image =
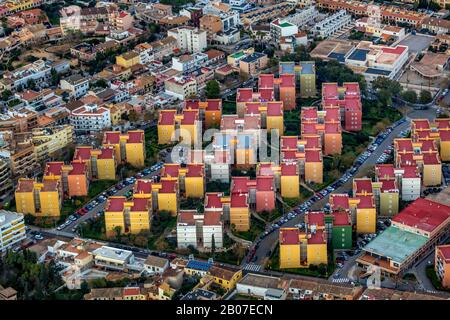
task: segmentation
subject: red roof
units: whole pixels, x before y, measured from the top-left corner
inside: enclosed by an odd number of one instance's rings
[[[308,244],[322,244],[326,243],[326,238],[324,233],[323,230],[318,230],[313,234],[311,234],[311,236],[308,240]]]
[[[249,192],[248,188],[248,184],[250,180],[250,178],[248,177],[232,177],[232,187],[231,191],[233,194],[236,193],[247,193]]]
[[[390,179],[395,178],[394,168],[393,164],[379,164],[375,166],[375,171],[379,179]]]
[[[281,79],[280,87],[284,87],[282,88],[289,87],[295,87],[295,75],[291,74],[282,74],[278,77]]]
[[[120,142],[120,132],[118,131],[113,131],[115,132],[108,131],[110,132],[105,132],[104,139],[103,143],[112,144],[119,144]]]
[[[325,214],[322,212],[310,212],[305,215],[305,221],[309,226],[310,227],[312,225],[320,226],[324,226],[324,220]]]
[[[404,178],[420,178],[420,174],[417,167],[415,166],[406,166],[407,165],[399,167],[404,170],[403,177]]]
[[[292,149],[297,150],[297,146],[298,138],[297,136],[285,136],[281,137],[281,146],[283,150],[286,149]]]
[[[183,117],[180,123],[182,124],[180,125],[193,125],[198,118],[198,111],[196,110],[184,110],[183,113]]]
[[[295,245],[299,244],[299,235],[300,233],[298,228],[288,228],[290,229],[284,228],[280,228],[279,235],[279,240],[281,245]]]
[[[152,192],[152,181],[148,180],[138,179],[140,180],[137,180],[134,186],[134,190],[133,193],[142,194],[151,194]]]
[[[124,288],[123,292],[123,296],[133,296],[140,295],[140,288],[138,287],[131,287],[127,288]]]
[[[252,101],[253,93],[253,89],[251,88],[238,88],[236,96],[236,101],[239,102],[247,102]]]
[[[260,98],[259,100],[263,102],[272,101],[274,100],[274,92],[273,88],[260,88],[259,91]]]
[[[306,136],[302,137],[302,140],[306,140],[306,143],[305,148],[308,149],[312,149],[321,148],[320,136]]]
[[[315,122],[306,123],[302,122],[301,127],[301,131],[302,135],[305,134],[317,134],[318,132],[317,127],[317,123]]]
[[[399,55],[403,53],[407,48],[408,47],[400,46],[396,46],[395,48],[387,47],[383,47],[381,48],[384,53],[387,53]]]
[[[441,163],[438,153],[437,152],[435,153],[424,153],[423,156],[423,161],[425,165],[436,165]]]
[[[365,196],[357,196],[356,198],[360,200],[359,205],[358,203],[357,208],[363,209],[366,208],[374,208],[374,200],[373,196],[369,195]]]
[[[122,212],[124,208],[124,203],[126,202],[126,198],[121,196],[121,197],[108,198],[107,205],[106,203],[105,210],[107,212]]]
[[[111,148],[104,148],[100,149],[101,151],[97,158],[100,159],[113,159],[114,154],[114,150],[111,146]]]
[[[410,139],[397,139],[395,140],[397,145],[397,151],[406,151],[411,152],[413,151],[412,140]]]
[[[206,111],[214,111],[221,110],[222,102],[222,100],[220,99],[208,99],[207,101],[208,103],[206,109]]]
[[[143,198],[134,198],[133,201],[133,206],[131,207],[131,211],[148,211],[149,209],[149,199]]]
[[[326,124],[325,122],[325,133],[330,134],[334,134],[341,133],[341,126],[340,122],[336,122],[332,123],[331,122],[327,122]]]
[[[199,109],[199,100],[185,100],[184,103],[184,109],[195,109],[195,110]]]
[[[64,164],[64,162],[49,162],[46,164],[45,171],[45,176],[51,176],[49,175],[60,176],[62,173],[62,168]]]
[[[349,208],[349,196],[346,194],[331,194],[330,197],[330,203],[332,203],[332,209],[335,210],[343,209],[348,210]]]
[[[318,118],[317,109],[316,107],[305,107],[301,109],[301,118],[302,120],[307,119],[316,119]]]
[[[259,80],[258,85],[259,89],[264,88],[273,88],[274,86],[274,75],[272,74],[260,74],[259,76]]]
[[[450,263],[450,245],[446,244],[448,245],[441,245],[436,247],[437,250],[445,260],[448,263]]]
[[[320,151],[321,150],[306,150],[305,153],[305,158],[306,162],[322,162]]]
[[[206,193],[205,196],[205,209],[210,208],[208,209],[217,208],[222,208],[223,206],[221,200],[221,193]]]
[[[351,219],[349,215],[349,213],[341,211],[339,212],[334,212],[333,214],[334,218],[333,225],[336,226],[347,226],[351,225]]]
[[[234,192],[231,196],[231,208],[248,208],[248,194],[234,194]]]
[[[187,170],[186,177],[203,177],[203,170],[204,166],[201,164],[188,164],[187,166]]]
[[[80,161],[72,161],[71,166],[72,166],[72,170],[69,171],[69,175],[85,175],[86,173],[86,164]]]
[[[163,177],[178,177],[179,175],[180,164],[169,164],[165,163],[161,175]]]
[[[430,127],[430,125],[429,120],[425,119],[412,119],[412,124],[414,125],[415,129],[429,129]]]
[[[212,226],[216,226],[221,224],[221,219],[222,213],[217,211],[209,211],[204,213],[204,225]]]
[[[261,103],[259,102],[247,102],[245,105],[245,110],[246,108],[245,114],[260,114],[260,112],[259,108],[261,107]]]
[[[381,191],[384,192],[398,192],[398,190],[397,185],[395,180],[380,180],[382,183]]]
[[[166,180],[163,178],[162,177],[161,182],[162,188],[158,191],[161,193],[176,193],[176,189],[177,181],[175,180]]]
[[[281,166],[281,175],[284,176],[298,176],[297,169],[297,163],[293,162],[295,163],[282,163]]]
[[[424,198],[419,198],[411,204],[392,219],[394,222],[416,228],[428,232],[432,232],[450,218],[450,207]]]
[[[272,167],[272,164],[269,163],[259,164],[259,170],[258,175],[261,176],[273,176],[274,174]]]
[[[74,154],[74,161],[75,159],[84,160],[90,160],[91,156],[91,150],[93,150],[93,148],[92,147],[78,146],[80,147],[76,147]]]
[[[269,102],[267,105],[267,116],[282,116],[283,114],[283,103],[278,101],[272,101],[274,102]]]
[[[372,187],[372,183],[371,179],[365,178],[362,178],[358,179],[354,179],[355,190],[355,194],[369,193],[373,193]]]
[[[138,131],[129,131],[128,134],[128,143],[143,143],[144,141],[144,131],[140,130]]]
[[[176,110],[161,110],[160,112],[158,125],[173,125],[175,124],[175,120]]]
[[[258,176],[256,179],[256,187],[257,191],[274,191],[273,182],[274,179],[273,176]]]

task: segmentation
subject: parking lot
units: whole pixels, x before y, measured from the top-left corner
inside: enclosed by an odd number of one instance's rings
[[[407,46],[410,52],[413,53],[417,53],[427,49],[434,40],[434,37],[427,35],[420,34],[412,35],[414,34],[409,34],[409,35],[399,42],[398,45],[400,45]]]

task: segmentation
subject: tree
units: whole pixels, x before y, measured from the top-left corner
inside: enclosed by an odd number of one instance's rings
[[[372,82],[372,86],[376,91],[385,90],[391,94],[391,96],[396,96],[400,94],[402,90],[402,88],[399,82],[385,77],[378,77]]]
[[[417,103],[417,95],[415,91],[411,90],[408,90],[402,93],[402,98],[406,101],[410,103]]]
[[[7,90],[3,90],[2,93],[2,99],[3,101],[7,101],[13,94],[10,90],[6,89]]]
[[[322,263],[318,265],[317,270],[319,274],[323,276],[324,275],[326,275],[327,271],[327,265],[323,263]]]
[[[220,86],[218,81],[214,80],[211,80],[207,82],[205,90],[206,95],[208,99],[216,99],[220,97]]]
[[[138,121],[139,120],[139,116],[137,112],[134,109],[129,111],[128,116],[129,121],[133,123]]]
[[[122,228],[121,226],[115,226],[113,229],[116,234],[116,237],[119,242],[121,237]]]
[[[211,239],[211,253],[212,257],[214,257],[215,251],[216,250],[215,239],[214,234],[212,234]]]
[[[420,92],[419,103],[424,104],[430,103],[433,99],[430,91],[426,90],[423,90]]]

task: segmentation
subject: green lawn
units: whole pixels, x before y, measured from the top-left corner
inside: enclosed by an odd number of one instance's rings
[[[251,217],[251,223],[250,228],[248,231],[242,232],[244,231],[238,232],[234,232],[235,235],[243,239],[250,241],[254,241],[254,240],[260,233],[264,231],[265,227],[265,224],[261,221],[253,217]]]
[[[426,267],[426,274],[427,276],[431,281],[434,287],[438,290],[446,291],[450,292],[450,289],[447,289],[443,288],[441,282],[438,278],[434,269],[434,265],[432,265]]]

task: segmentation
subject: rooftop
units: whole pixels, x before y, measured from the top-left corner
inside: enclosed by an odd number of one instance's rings
[[[363,250],[377,254],[388,258],[396,262],[401,263],[418,250],[429,240],[424,236],[403,230],[395,226],[391,226],[364,247]]]

